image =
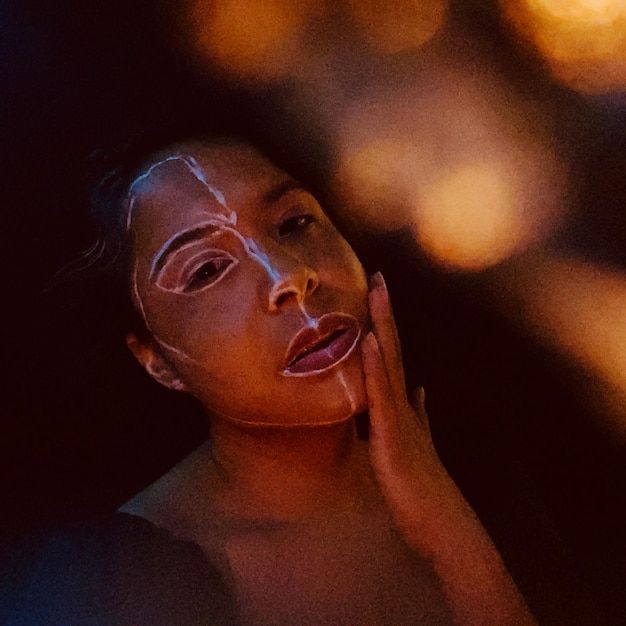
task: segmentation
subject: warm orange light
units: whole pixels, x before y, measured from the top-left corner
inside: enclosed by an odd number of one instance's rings
[[[620,11],[624,8],[621,0],[530,0],[529,5],[536,8],[557,19],[565,20],[587,24],[592,23],[604,23],[611,22],[619,16]]]
[[[423,155],[416,144],[378,138],[365,143],[354,150],[346,153],[341,166],[341,182],[345,195],[359,204],[359,221],[365,220],[365,225],[372,225],[378,230],[394,230],[410,223],[411,219],[408,208],[415,180],[423,166]]]
[[[445,268],[478,271],[500,262],[551,235],[564,213],[563,195],[566,182],[566,168],[556,155],[538,117],[487,71],[481,75],[475,66],[471,75],[442,66],[433,66],[438,80],[430,82],[430,74],[412,90],[406,89],[371,95],[355,105],[339,126],[337,168],[334,183],[340,200],[351,208],[360,227],[375,231],[393,230],[405,225],[412,229],[422,250],[437,264]]]
[[[526,225],[518,208],[516,182],[511,174],[497,163],[479,162],[461,165],[454,173],[442,177],[418,194],[417,233],[420,244],[427,253],[443,264],[466,269],[481,269],[499,262],[514,252],[521,241],[527,239]]]
[[[196,46],[202,55],[209,58],[228,72],[240,78],[249,78],[265,80],[280,76],[287,72],[294,62],[294,56],[297,52],[299,39],[302,35],[305,23],[317,4],[310,0],[224,0],[209,2],[202,0],[194,0],[190,16]]]
[[[545,58],[556,79],[577,90],[586,93],[597,93],[626,90],[626,3],[622,0],[501,0],[505,14],[527,40],[531,41]]]
[[[391,53],[420,46],[429,40],[437,33],[444,23],[448,7],[448,0],[396,0],[392,3],[379,0],[349,0],[349,6],[356,21],[370,43],[383,52]]]
[[[504,310],[545,345],[566,356],[586,373],[585,379],[589,387],[583,391],[590,402],[605,413],[606,426],[623,441],[626,440],[626,277],[623,273],[576,258],[542,252],[521,259],[499,275],[492,285],[493,292]]]

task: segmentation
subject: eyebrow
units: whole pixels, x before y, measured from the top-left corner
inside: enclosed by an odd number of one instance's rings
[[[185,230],[172,236],[164,245],[158,253],[153,262],[150,273],[151,277],[158,273],[165,265],[169,257],[180,248],[193,241],[211,234],[218,230],[217,226],[210,224],[207,224]],[[283,196],[292,191],[298,191],[310,193],[302,184],[293,178],[289,178],[269,189],[262,197],[262,202],[266,204],[271,204],[280,200]]]
[[[207,224],[185,230],[174,235],[165,243],[153,261],[151,269],[151,276],[157,274],[164,266],[170,256],[180,248],[193,241],[214,233],[218,230],[218,226],[211,224]]]
[[[310,191],[303,186],[300,182],[292,178],[289,178],[271,188],[263,195],[262,200],[265,204],[271,204],[276,202],[282,198],[285,195],[291,191],[302,191],[310,194]]]

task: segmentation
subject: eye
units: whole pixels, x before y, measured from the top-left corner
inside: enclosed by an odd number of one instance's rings
[[[221,278],[233,263],[232,258],[220,256],[206,260],[194,270],[184,286],[183,291],[187,293],[201,290],[211,285]]]
[[[298,231],[306,229],[309,225],[315,221],[314,215],[306,214],[300,214],[288,218],[281,223],[278,228],[278,234],[282,237]]]

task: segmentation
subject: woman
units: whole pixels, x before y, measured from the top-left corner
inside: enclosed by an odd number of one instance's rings
[[[255,624],[530,624],[534,621],[488,536],[439,461],[429,433],[422,392],[416,394],[414,409],[407,399],[399,344],[384,281],[379,273],[368,281],[354,252],[327,217],[313,196],[298,182],[241,139],[224,137],[171,143],[109,181],[117,211],[110,234],[123,244],[120,258],[137,323],[127,333],[127,345],[139,363],[161,385],[196,398],[210,417],[212,439],[120,510],[199,551],[215,566],[233,599],[237,621]],[[369,439],[358,437],[355,417],[366,411],[370,414]]]

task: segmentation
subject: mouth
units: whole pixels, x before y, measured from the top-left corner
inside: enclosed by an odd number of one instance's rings
[[[308,327],[301,330],[292,340],[287,351],[286,360],[287,365],[282,373],[288,376],[301,376],[312,375],[324,372],[340,364],[350,355],[356,346],[361,333],[358,321],[352,316],[342,313],[330,313],[319,318],[317,329]]]

